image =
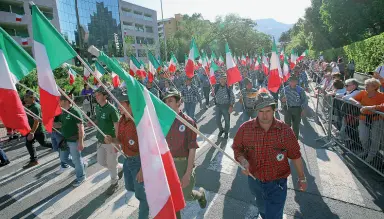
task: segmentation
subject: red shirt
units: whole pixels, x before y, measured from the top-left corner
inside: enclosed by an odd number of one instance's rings
[[[286,178],[290,175],[290,167],[287,158],[292,159],[296,159],[301,158],[300,147],[294,133],[291,128],[280,120],[275,119],[267,132],[260,126],[257,118],[242,124],[235,136],[233,145],[232,147],[234,151],[235,158],[238,162],[241,155],[249,162],[249,172],[258,179],[264,182],[267,181],[272,181],[277,179]]]
[[[130,119],[126,120],[125,116],[122,116],[119,121],[118,126],[118,134],[117,138],[121,144],[123,152],[128,156],[135,156],[139,155],[138,135],[137,134],[135,123]]]
[[[175,119],[167,135],[166,140],[167,140],[168,146],[173,157],[188,157],[189,153],[189,149],[196,149],[198,148],[197,139],[197,134],[190,129],[182,123],[179,120]],[[179,115],[191,124],[196,128],[197,128],[196,124],[193,119],[192,119],[186,115],[181,112],[180,111]]]

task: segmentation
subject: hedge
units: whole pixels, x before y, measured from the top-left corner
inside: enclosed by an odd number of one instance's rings
[[[362,41],[356,42],[352,44],[339,48],[334,48],[321,52],[323,55],[325,60],[329,61],[333,60],[334,62],[336,57],[344,57],[344,62],[346,63],[350,60],[355,60],[355,70],[358,72],[366,72],[373,71],[380,65],[384,64],[384,33],[381,34]]]

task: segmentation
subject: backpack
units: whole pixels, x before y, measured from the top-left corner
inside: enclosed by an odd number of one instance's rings
[[[216,96],[218,89],[219,91],[220,85],[221,84],[216,84],[214,88],[215,100],[215,104],[216,102]],[[229,90],[228,86],[226,86],[227,93],[229,100],[230,98],[230,88]]]

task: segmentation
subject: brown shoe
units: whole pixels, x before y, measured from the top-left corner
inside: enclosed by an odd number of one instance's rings
[[[119,183],[118,182],[114,184],[111,184],[109,188],[108,188],[106,192],[108,195],[112,195],[113,194],[117,191],[119,187]]]
[[[31,167],[35,166],[39,164],[38,161],[31,161],[22,167],[24,168],[22,169],[27,169]]]
[[[202,195],[198,201],[199,204],[201,209],[202,209],[206,208],[207,204],[205,189],[201,187],[200,186],[199,191]]]

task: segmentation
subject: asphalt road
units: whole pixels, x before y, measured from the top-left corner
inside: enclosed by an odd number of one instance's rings
[[[138,203],[133,193],[124,191],[124,180],[120,181],[120,188],[113,196],[108,196],[105,192],[109,185],[109,179],[108,172],[96,163],[96,141],[93,130],[87,129],[86,148],[83,153],[89,164],[87,171],[88,180],[78,188],[73,188],[71,184],[75,178],[74,173],[70,170],[58,176],[54,173],[59,167],[58,154],[47,148],[37,147],[41,164],[27,170],[22,170],[22,165],[29,160],[29,156],[23,140],[2,146],[12,163],[0,169],[0,219],[17,218],[40,218],[44,219],[55,218],[59,219],[66,218],[138,218]],[[296,184],[297,176],[294,170],[288,182],[288,195],[284,212],[284,218],[349,218],[375,219],[384,218],[384,178],[379,176],[352,156],[337,147],[327,149],[321,148],[324,142],[315,140],[325,134],[313,119],[313,112],[310,108],[301,124],[300,144],[308,182],[308,189],[305,193],[298,191]],[[256,218],[258,210],[254,205],[255,201],[248,188],[247,179],[234,164],[232,161],[199,137],[199,147],[196,158],[197,187],[203,187],[207,190],[208,204],[207,209],[200,209],[196,202],[188,202],[187,206],[183,211],[183,218],[229,218]],[[231,148],[232,140],[238,128],[241,124],[241,105],[237,103],[231,117],[231,125],[230,138],[226,140],[217,137],[218,131],[214,118],[214,105],[207,110],[202,110],[197,106],[198,129],[229,154],[233,156]],[[309,104],[313,108],[313,99]],[[277,117],[282,117],[278,112]]]

